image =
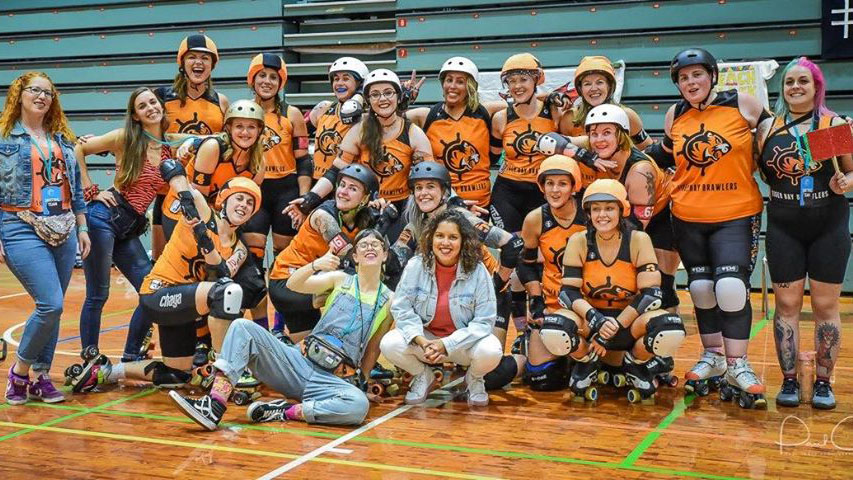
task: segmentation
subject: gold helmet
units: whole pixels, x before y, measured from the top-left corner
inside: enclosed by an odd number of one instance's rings
[[[557,154],[547,157],[540,166],[537,179],[540,189],[543,189],[545,177],[549,175],[569,175],[572,179],[573,184],[572,193],[580,191],[582,184],[582,179],[580,169],[576,161],[569,157]]]
[[[574,84],[576,89],[579,89],[580,83],[585,75],[592,73],[598,73],[604,75],[610,85],[610,92],[608,92],[608,97],[612,96],[614,89],[615,91],[616,81],[615,71],[610,60],[604,56],[587,56],[582,59],[575,72],[574,77]]]
[[[627,198],[627,192],[625,188],[619,181],[612,179],[598,179],[588,186],[584,194],[582,200],[582,208],[587,209],[588,203],[601,201],[605,202],[610,201],[617,202],[622,205],[622,217],[629,217],[631,208]]]
[[[545,74],[541,63],[536,57],[529,53],[520,53],[509,57],[505,62],[501,71],[501,81],[505,82],[506,77],[513,73],[523,73],[528,74],[534,77],[537,85],[543,84],[545,80]]]
[[[251,88],[254,83],[254,78],[259,72],[265,68],[270,68],[277,71],[280,78],[279,91],[283,88],[287,80],[287,70],[286,65],[280,56],[269,53],[260,53],[253,58],[250,64],[247,75],[247,83]]]
[[[215,43],[208,36],[200,34],[195,34],[184,38],[180,44],[177,55],[177,62],[180,68],[183,66],[183,56],[190,51],[199,51],[209,53],[213,56],[213,66],[214,68],[219,59],[218,50]]]
[[[226,123],[233,118],[239,118],[250,119],[259,121],[262,128],[264,125],[264,112],[261,106],[251,100],[242,99],[236,101],[230,105],[225,114],[224,121]]]

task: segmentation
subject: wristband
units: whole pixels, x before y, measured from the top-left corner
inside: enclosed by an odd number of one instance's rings
[[[85,233],[89,232],[89,228],[88,225],[78,225],[77,228],[78,235],[80,233]]]

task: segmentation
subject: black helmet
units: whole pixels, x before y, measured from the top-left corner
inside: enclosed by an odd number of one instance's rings
[[[375,174],[367,166],[360,164],[351,164],[339,171],[338,178],[338,183],[341,177],[349,177],[361,183],[366,187],[368,197],[372,197],[379,189],[379,182]]]
[[[424,180],[429,179],[439,181],[445,191],[449,191],[451,187],[451,179],[448,170],[442,165],[438,163],[430,161],[426,161],[411,167],[410,174],[408,178],[408,185],[410,189],[414,189],[414,182],[417,180]]]
[[[712,87],[717,84],[718,74],[718,69],[717,62],[713,55],[706,50],[701,48],[690,48],[680,52],[673,58],[670,68],[671,79],[674,84],[678,84],[678,72],[683,68],[692,65],[703,65],[712,77]]]

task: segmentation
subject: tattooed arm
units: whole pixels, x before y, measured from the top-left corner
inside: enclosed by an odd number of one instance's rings
[[[435,161],[434,158],[430,142],[421,128],[413,124],[409,129],[411,146],[413,149],[411,165],[415,165],[424,161]]]
[[[352,239],[347,238],[342,232],[338,221],[328,212],[321,209],[317,209],[310,215],[309,220],[310,224],[323,238],[329,245],[330,251],[342,258],[350,249]]]
[[[231,256],[226,260],[226,264],[230,273],[232,277],[236,274],[246,259],[248,252],[246,247],[242,241],[238,241],[238,243],[233,252]]]
[[[641,162],[629,171],[626,177],[625,184],[628,195],[628,199],[633,208],[634,216],[641,222],[644,229],[645,229],[654,213],[653,209],[655,201],[655,172],[652,166],[647,162]]]

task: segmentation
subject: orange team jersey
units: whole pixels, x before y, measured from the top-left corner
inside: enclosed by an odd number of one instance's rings
[[[286,115],[280,115],[276,112],[266,112],[265,117],[265,127],[261,139],[264,151],[265,174],[263,179],[278,179],[294,174],[296,170],[295,159],[293,151],[293,126]]]
[[[318,180],[328,171],[332,164],[338,153],[338,148],[343,138],[350,129],[352,125],[347,125],[342,123],[339,113],[340,103],[336,102],[324,114],[319,117],[316,127],[315,140],[315,149],[313,157],[314,168],[313,179]]]
[[[149,274],[144,279],[141,286],[140,294],[150,294],[165,286],[186,285],[207,280],[207,273],[204,257],[193,234],[192,228],[184,221],[179,221],[171,238]],[[216,218],[212,212],[207,221],[207,234],[212,240],[216,250],[225,260],[231,257],[238,241],[238,236],[234,235],[230,246],[224,246],[217,232]]]
[[[237,172],[234,164],[231,158],[224,160],[220,156],[220,160],[217,164],[211,177],[207,198],[210,205],[213,205],[215,199],[217,194],[227,181],[235,177],[240,176],[253,179],[254,174],[248,169]],[[163,203],[162,211],[163,215],[174,220],[178,220],[181,216],[180,209],[180,204],[176,192],[170,188],[166,197]],[[186,167],[187,177],[193,183],[198,183],[198,179],[194,178],[194,166],[195,158],[193,158]]]
[[[500,263],[491,252],[488,247],[481,243],[482,261],[488,272],[492,275],[496,273],[500,267]]]
[[[288,247],[278,254],[269,275],[270,279],[280,280],[289,278],[293,271],[323,256],[329,249],[329,244],[317,230],[311,225],[310,216],[301,226]],[[328,200],[322,204],[318,208],[330,213],[335,219],[339,219],[339,213],[334,200]],[[341,232],[353,240],[360,230],[357,226],[349,229],[346,225],[340,224]]]
[[[742,218],[759,213],[763,207],[762,198],[753,175],[755,168],[753,157],[753,136],[750,125],[743,117],[738,108],[738,94],[736,90],[720,91],[705,111],[699,111],[683,100],[676,104],[671,131],[676,168],[673,178],[672,205],[673,215],[687,222],[712,223]]]
[[[654,172],[654,188],[653,211],[652,216],[660,212],[665,209],[669,202],[671,197],[671,176],[659,168],[654,160],[643,152],[633,147],[629,156],[618,180],[624,185],[627,177],[631,170],[641,163],[648,163]]]
[[[67,168],[61,148],[52,135],[50,143],[53,149],[52,162],[45,162],[35,143],[30,144],[32,191],[30,208],[23,208],[3,205],[3,209],[10,212],[28,210],[38,214],[44,213],[45,207],[42,196],[42,192],[45,187],[59,187],[59,202],[50,202],[49,213],[53,215],[68,212],[71,208],[71,195],[70,186],[67,180]],[[51,164],[48,172],[48,163]]]
[[[545,204],[540,207],[541,213],[541,231],[539,239],[539,248],[544,260],[541,284],[546,306],[549,312],[562,308],[558,301],[558,295],[561,288],[564,252],[569,238],[575,233],[585,230],[585,214],[581,208],[579,198],[574,198],[577,208],[575,216],[567,228],[560,224],[553,214],[549,205]]]
[[[491,184],[490,177],[489,144],[491,126],[491,121],[487,110],[481,105],[473,113],[468,107],[459,119],[454,119],[443,109],[443,103],[438,103],[429,109],[424,125],[424,130],[430,142],[433,154],[437,162],[443,163],[450,173],[453,190],[463,199],[476,201],[480,207],[489,208]]]
[[[629,305],[631,300],[637,294],[637,269],[632,262],[630,249],[632,230],[628,234],[623,233],[621,243],[615,260],[608,266],[602,259],[595,239],[590,239],[585,232],[587,243],[587,252],[582,268],[582,285],[581,289],[584,299],[594,307],[601,310],[620,311]]]
[[[376,167],[370,164],[370,153],[362,144],[359,162],[370,167],[380,180],[379,196],[389,201],[394,202],[408,198],[410,192],[408,186],[408,178],[411,165],[413,149],[410,144],[409,130],[413,124],[406,118],[401,132],[396,138],[382,141],[383,157]]]
[[[504,162],[500,170],[499,176],[512,180],[525,182],[536,183],[539,167],[546,156],[534,150],[539,137],[544,134],[557,131],[558,127],[552,118],[550,107],[544,103],[538,115],[531,120],[520,118],[511,104],[506,110],[506,125],[502,138],[505,155]]]

